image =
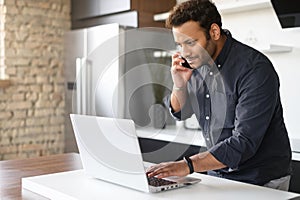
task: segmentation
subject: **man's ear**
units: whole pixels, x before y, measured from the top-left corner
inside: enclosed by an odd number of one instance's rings
[[[213,23],[210,28],[210,31],[209,31],[211,39],[215,40],[219,40],[221,35],[221,31],[219,26],[215,23]]]

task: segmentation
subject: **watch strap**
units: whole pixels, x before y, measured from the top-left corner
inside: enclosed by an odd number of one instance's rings
[[[185,161],[189,168],[190,172],[191,175],[194,171],[194,169],[192,161],[188,156],[184,156],[183,159]]]

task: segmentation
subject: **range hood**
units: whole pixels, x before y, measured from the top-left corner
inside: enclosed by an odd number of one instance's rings
[[[280,23],[282,28],[289,28],[300,27],[300,1],[298,0],[271,0],[272,5],[275,11]]]

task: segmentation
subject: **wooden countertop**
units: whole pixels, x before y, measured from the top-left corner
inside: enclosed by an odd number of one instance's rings
[[[34,176],[53,173],[82,169],[82,166],[79,154],[75,153],[69,153],[67,154],[63,154],[24,159],[0,161],[0,199],[6,200],[9,199],[17,200],[32,199],[44,199],[43,197],[39,198],[39,195],[36,195],[28,191],[22,191],[21,182],[21,178],[24,177]]]

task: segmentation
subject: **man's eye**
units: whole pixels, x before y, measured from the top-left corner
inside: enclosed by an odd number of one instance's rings
[[[197,41],[187,41],[186,44],[190,46],[194,46],[196,42]]]

